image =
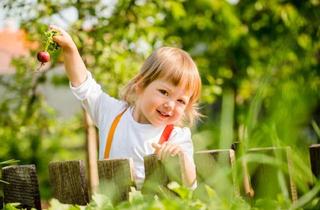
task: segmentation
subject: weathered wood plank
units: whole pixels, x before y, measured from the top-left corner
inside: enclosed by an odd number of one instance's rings
[[[4,197],[0,196],[0,209],[3,209],[3,198]]]
[[[266,148],[253,148],[248,150],[247,166],[249,173],[249,178],[252,187],[254,191],[254,199],[263,198],[276,198],[277,195],[281,194],[289,197],[293,202],[297,200],[297,193],[296,186],[293,180],[292,165],[290,155],[291,151],[289,147],[278,148],[274,147],[270,147]]]
[[[195,153],[195,161],[197,172],[197,177],[198,185],[206,184],[214,188],[217,192],[222,193],[226,195],[238,195],[239,193],[238,185],[235,179],[235,175],[232,171],[235,163],[235,154],[234,150],[230,149],[218,149],[216,150],[209,150],[199,151]],[[232,193],[229,192],[232,191]]]
[[[309,147],[309,152],[311,168],[313,175],[318,179],[320,179],[320,144],[314,144]]]
[[[143,184],[142,191],[144,193],[154,193],[159,190],[158,189],[159,185],[161,187],[165,186],[169,183],[169,179],[167,175],[166,174],[165,169],[160,160],[158,160],[157,156],[154,154],[143,157],[145,158],[144,159],[145,175],[145,180]]]
[[[61,203],[70,204],[86,205],[89,201],[88,191],[88,187],[85,170],[84,164],[82,160],[76,160],[72,161],[51,162],[49,165],[49,176],[51,184],[53,189],[53,193],[54,197],[60,201]]]
[[[153,154],[144,157],[145,177],[145,181],[142,188],[142,192],[145,193],[162,193],[164,192],[169,193],[169,192],[166,187],[169,182],[174,181],[179,183],[182,184],[182,178],[180,162],[178,157],[170,157],[164,162],[158,160],[157,155]]]
[[[98,161],[99,186],[99,190],[111,197],[112,201],[116,203],[120,201],[127,200],[130,191],[130,187],[135,185],[134,184],[132,172],[132,159],[111,159],[109,160],[104,160]]]
[[[31,209],[32,208],[41,209],[41,204],[39,188],[35,165],[20,165],[16,166],[9,166],[2,168],[2,179],[10,184],[4,184],[3,188],[4,198],[4,203],[20,203],[21,208]]]
[[[0,182],[0,209],[3,209],[3,184],[4,183]],[[2,177],[2,170],[0,167],[0,180]]]

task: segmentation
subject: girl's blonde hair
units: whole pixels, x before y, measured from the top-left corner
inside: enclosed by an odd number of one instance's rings
[[[197,102],[200,96],[201,90],[201,81],[199,73],[196,65],[188,53],[178,48],[168,47],[161,47],[153,52],[146,60],[143,65],[138,74],[126,85],[122,91],[120,96],[122,100],[126,101],[130,106],[134,106],[136,98],[136,93],[135,88],[137,84],[144,89],[153,81],[157,79],[164,79],[170,81],[173,85],[184,88],[191,94],[191,97],[185,111],[185,115],[182,121],[189,123],[190,126],[192,126],[194,122],[200,115],[198,111],[198,106]]]

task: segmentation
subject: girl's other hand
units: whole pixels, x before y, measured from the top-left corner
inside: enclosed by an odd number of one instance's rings
[[[155,153],[158,157],[159,159],[163,161],[169,157],[169,156],[173,157],[177,155],[182,155],[183,153],[183,152],[180,146],[175,144],[172,144],[167,142],[161,145],[157,143],[152,143],[152,147],[155,149]]]
[[[49,28],[58,32],[58,34],[53,36],[53,41],[57,43],[64,51],[67,51],[76,49],[76,46],[74,42],[71,37],[66,31],[59,27],[54,25],[50,25]]]

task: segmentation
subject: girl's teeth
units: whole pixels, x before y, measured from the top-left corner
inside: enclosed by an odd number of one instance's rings
[[[158,111],[160,114],[166,117],[170,116],[169,115],[160,111]]]
[[[164,113],[160,113],[163,115],[167,117],[168,116],[170,115]]]

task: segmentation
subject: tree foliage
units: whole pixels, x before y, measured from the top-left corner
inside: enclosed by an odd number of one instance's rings
[[[223,139],[222,128],[231,128],[226,132],[234,133],[234,139],[249,147],[290,145],[294,148],[302,147],[297,151],[297,157],[301,153],[305,155],[306,146],[318,139],[310,125],[319,123],[319,101],[320,27],[320,4],[319,0],[293,1],[259,0],[255,1],[241,0],[234,4],[224,1],[199,0],[195,1],[181,0],[130,0],[108,1],[90,0],[86,1],[42,0],[28,2],[21,0],[15,1],[3,0],[1,4],[6,15],[13,17],[20,17],[20,27],[27,31],[29,40],[38,42],[49,24],[57,24],[66,28],[75,41],[88,68],[111,96],[117,96],[121,88],[139,69],[144,59],[157,47],[167,45],[181,47],[189,52],[195,60],[202,76],[203,88],[201,101],[203,113],[207,116],[198,125],[194,136],[196,149],[213,148],[221,148]],[[27,163],[36,163],[40,171],[46,170],[47,163],[62,153],[61,147],[72,139],[80,139],[83,133],[80,115],[71,122],[60,122],[56,117],[55,111],[47,104],[44,96],[38,87],[45,82],[57,83],[48,79],[47,72],[40,74],[34,74],[37,65],[35,54],[41,49],[32,49],[29,56],[14,60],[16,74],[10,77],[0,76],[0,84],[4,91],[0,103],[0,138],[3,146],[0,150],[0,157],[17,159]],[[230,113],[232,118],[229,127],[223,127],[223,116],[219,113]],[[48,70],[61,65],[62,59],[57,54]],[[59,85],[68,85],[65,76],[61,77]],[[221,106],[227,98],[233,106]]]

